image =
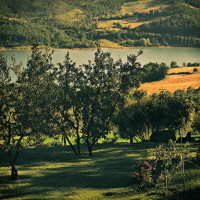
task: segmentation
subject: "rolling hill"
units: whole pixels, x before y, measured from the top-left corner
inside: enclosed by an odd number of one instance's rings
[[[62,48],[84,48],[95,47],[98,45],[106,47],[115,46],[131,47],[140,46],[179,46],[200,47],[200,7],[198,1],[194,0],[95,0],[53,0],[1,0],[0,19],[0,47],[12,48],[22,46],[30,46],[36,39],[41,45]]]

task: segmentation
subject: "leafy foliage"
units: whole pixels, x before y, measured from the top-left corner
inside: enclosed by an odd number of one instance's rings
[[[99,138],[103,136],[110,131],[111,122],[118,106],[120,106],[125,95],[131,87],[139,87],[139,82],[136,70],[140,63],[136,62],[137,56],[131,55],[127,57],[127,63],[123,64],[119,59],[115,64],[109,53],[103,53],[99,48],[95,54],[94,63],[84,64],[81,68],[76,68],[75,64],[70,59],[67,54],[64,64],[59,64],[59,68],[54,68],[58,83],[62,88],[64,94],[63,99],[57,107],[57,113],[60,112],[64,120],[62,123],[65,127],[69,127],[69,129],[73,129],[76,133],[78,148],[78,155],[79,153],[79,146],[81,137],[86,143],[91,156],[93,145],[97,142]],[[139,55],[143,52],[139,52]]]
[[[157,168],[161,167],[161,175],[159,176],[157,181],[158,181],[157,185],[159,186],[159,185],[163,186],[163,190],[167,193],[168,193],[168,186],[170,182],[176,174],[181,174],[182,176],[183,184],[183,188],[185,191],[185,163],[186,161],[190,161],[190,155],[189,144],[176,144],[176,142],[170,141],[169,142],[168,146],[163,144],[156,148],[155,157],[155,161]]]

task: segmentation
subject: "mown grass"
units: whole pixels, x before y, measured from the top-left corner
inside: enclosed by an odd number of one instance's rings
[[[189,199],[196,199],[200,186],[200,169],[192,164],[186,166],[186,192],[182,191],[181,179],[175,179],[169,188],[171,193],[166,197],[164,196],[162,190],[153,188],[140,188],[138,184],[132,182],[129,175],[132,171],[131,167],[136,161],[144,159],[147,153],[151,160],[155,147],[159,144],[151,143],[138,143],[131,146],[121,146],[114,144],[99,144],[94,147],[94,157],[89,157],[85,146],[82,147],[82,156],[75,157],[68,146],[64,147],[60,146],[55,147],[43,148],[39,147],[35,148],[25,148],[18,159],[17,168],[19,171],[20,181],[9,181],[10,172],[10,168],[6,163],[6,156],[0,151],[1,160],[0,175],[0,199],[82,199],[144,199],[164,199],[168,198],[175,199],[180,199],[183,195]],[[196,145],[191,147],[194,151],[197,147]]]

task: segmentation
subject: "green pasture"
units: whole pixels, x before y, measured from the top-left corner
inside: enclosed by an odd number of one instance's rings
[[[16,166],[19,171],[20,180],[16,181],[10,181],[10,168],[4,152],[0,152],[0,199],[38,199],[85,199],[135,199],[139,200],[162,199],[197,199],[200,191],[200,169],[196,163],[190,163],[186,164],[186,191],[182,192],[182,182],[180,177],[174,178],[169,188],[169,195],[165,196],[161,189],[157,189],[153,187],[149,188],[142,188],[130,179],[130,174],[133,173],[132,166],[136,161],[143,160],[147,157],[153,159],[153,154],[155,151],[155,147],[160,144],[147,142],[143,143],[136,143],[131,146],[122,146],[115,144],[97,144],[94,148],[94,152],[93,157],[89,157],[87,151],[86,146],[82,144],[82,155],[78,156],[74,156],[69,146],[35,147],[28,147],[23,150],[20,155]],[[196,155],[197,143],[190,146],[194,156]]]

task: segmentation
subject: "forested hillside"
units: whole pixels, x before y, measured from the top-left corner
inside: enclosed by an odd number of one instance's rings
[[[179,46],[200,47],[200,5],[199,0],[108,0],[53,0],[1,0],[0,19],[0,47],[8,47],[30,46],[36,39],[41,45],[62,48],[84,48],[95,47],[100,44],[103,39],[123,46]]]

